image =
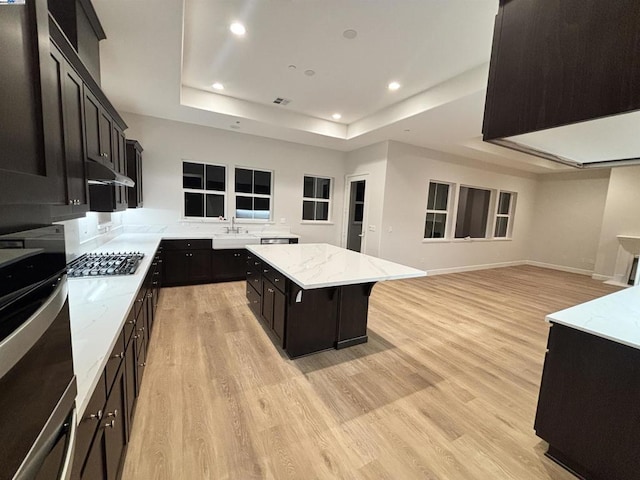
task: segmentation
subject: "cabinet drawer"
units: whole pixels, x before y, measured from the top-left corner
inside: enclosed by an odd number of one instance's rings
[[[250,307],[257,316],[260,316],[261,304],[261,298],[257,291],[247,282],[246,291],[246,296]]]
[[[135,308],[133,308],[130,310],[123,329],[124,333],[125,347],[126,347],[131,339],[131,335],[132,335],[135,329],[136,321]]]
[[[125,333],[123,328],[112,351],[105,367],[107,393],[111,390],[124,356],[125,346]]]
[[[253,271],[257,273],[261,273],[262,272],[262,268],[263,262],[259,259],[255,257],[250,257],[252,258],[247,258],[247,271]]]
[[[195,239],[181,240],[176,239],[174,240],[162,240],[162,246],[164,250],[181,250],[204,249],[212,249],[212,239]]]
[[[275,287],[279,290],[284,293],[285,287],[286,277],[282,273],[275,269],[265,264],[265,268],[263,268],[263,273],[266,278],[270,280]]]
[[[247,282],[247,285],[251,285],[257,292],[262,292],[262,275],[254,270],[248,270],[246,278]]]

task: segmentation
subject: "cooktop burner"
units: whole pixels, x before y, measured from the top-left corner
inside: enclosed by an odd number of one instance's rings
[[[144,254],[139,252],[132,252],[130,253],[124,252],[113,253],[93,254],[86,254],[76,259],[67,265],[67,273],[69,277],[88,277],[99,276],[122,275],[129,275],[134,274],[139,264],[144,256]]]

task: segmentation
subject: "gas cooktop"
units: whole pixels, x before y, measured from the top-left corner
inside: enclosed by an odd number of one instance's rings
[[[92,254],[86,254],[76,259],[67,265],[67,273],[69,277],[89,277],[100,276],[123,275],[129,275],[134,274],[139,264],[144,256],[144,254],[139,252],[116,252],[112,253]]]

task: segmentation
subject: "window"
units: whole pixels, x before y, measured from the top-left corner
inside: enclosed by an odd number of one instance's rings
[[[510,220],[512,216],[514,200],[515,200],[515,193],[500,191],[499,196],[496,217],[494,237],[499,238],[505,238],[510,236]]]
[[[226,181],[226,167],[224,166],[183,161],[184,217],[224,217],[225,213]]]
[[[243,219],[270,220],[271,216],[271,194],[272,172],[241,168],[235,168],[235,200],[236,204],[235,213],[236,218]]]
[[[329,221],[331,186],[331,179],[311,176],[304,176],[303,191],[303,206],[302,219],[310,221]]]
[[[449,198],[450,184],[435,182],[430,182],[429,186],[425,227],[424,238],[444,238],[446,234],[446,229],[448,213]]]
[[[485,238],[487,235],[487,225],[491,192],[490,190],[461,186],[459,191],[457,217],[456,221],[455,238]]]

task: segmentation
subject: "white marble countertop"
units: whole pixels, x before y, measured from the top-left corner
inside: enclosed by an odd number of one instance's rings
[[[551,314],[546,317],[547,321],[564,325],[635,348],[640,349],[640,286],[636,286],[563,310]]]
[[[117,251],[139,251],[145,255],[135,274],[131,275],[81,278],[69,278],[69,298],[74,370],[77,380],[78,393],[76,399],[79,422],[82,418],[88,402],[106,365],[108,358],[123,327],[128,313],[132,307],[137,293],[145,277],[162,236],[157,234],[123,234],[99,248],[94,252]]]
[[[426,272],[378,258],[351,251],[346,249],[327,244],[283,244],[278,245],[248,245],[247,249],[279,271],[304,289],[320,288],[426,276]]]

